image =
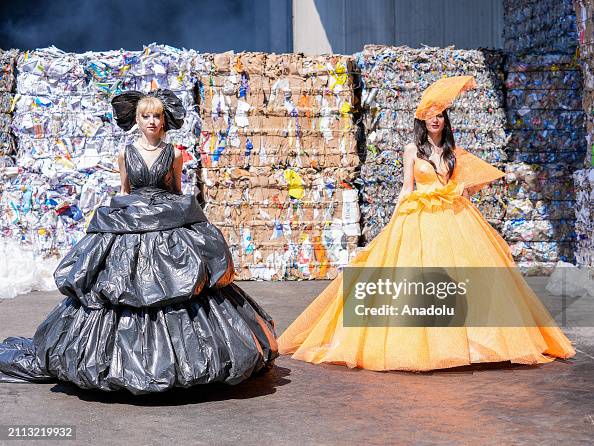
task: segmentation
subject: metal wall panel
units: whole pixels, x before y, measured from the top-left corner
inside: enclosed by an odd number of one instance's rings
[[[469,49],[481,47],[502,48],[501,34],[503,17],[502,0],[294,0],[293,5],[293,16],[294,50],[309,53],[333,52],[338,53],[351,53],[359,51],[366,44],[380,44],[403,45],[418,47],[422,45],[441,46],[455,45],[456,47]]]
[[[266,23],[269,23],[268,36],[268,46],[266,51],[270,52],[279,53],[292,52],[293,48],[292,21],[292,0],[268,0],[268,9],[267,14],[268,22],[259,19],[261,29],[266,29]]]

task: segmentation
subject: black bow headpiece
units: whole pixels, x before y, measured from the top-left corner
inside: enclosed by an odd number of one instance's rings
[[[125,131],[130,130],[134,125],[136,121],[136,111],[138,102],[143,98],[148,96],[157,98],[163,103],[164,121],[164,130],[178,129],[182,127],[185,115],[185,109],[181,101],[171,90],[165,89],[155,89],[146,94],[138,91],[128,91],[114,97],[111,102],[113,108],[115,112],[117,125]]]

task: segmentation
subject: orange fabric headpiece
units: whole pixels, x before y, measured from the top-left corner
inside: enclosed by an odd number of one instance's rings
[[[453,77],[443,78],[438,80],[432,84],[424,91],[420,102],[416,110],[415,115],[416,119],[424,120],[428,119],[440,113],[451,106],[453,102],[460,93],[467,91],[476,87],[476,82],[473,76],[455,76]]]

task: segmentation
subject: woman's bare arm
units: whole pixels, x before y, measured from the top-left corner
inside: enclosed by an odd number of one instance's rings
[[[173,165],[173,192],[180,194],[182,193],[181,180],[182,174],[183,158],[182,153],[179,149],[175,148],[175,155]]]
[[[118,163],[121,182],[121,188],[120,195],[126,195],[130,193],[130,186],[128,177],[125,165],[125,149],[122,149],[118,156]]]
[[[404,171],[403,176],[403,185],[399,195],[396,208],[404,198],[413,191],[414,185],[414,164],[416,156],[417,149],[415,145],[411,143],[404,147],[403,166]]]

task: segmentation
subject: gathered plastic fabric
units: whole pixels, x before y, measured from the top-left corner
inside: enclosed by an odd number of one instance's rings
[[[175,194],[166,190],[164,180],[171,168],[174,156],[173,146],[168,145],[150,169],[132,145],[126,148],[126,167],[132,188],[131,195],[114,197],[111,204],[96,211],[86,234],[61,261],[54,274],[56,285],[65,298],[38,328],[33,338],[8,338],[0,346],[0,382],[43,381],[56,378],[74,383],[80,387],[107,390],[126,389],[135,394],[163,391],[175,386],[185,387],[216,382],[237,384],[254,373],[269,367],[278,353],[273,321],[261,307],[233,282],[233,264],[230,252],[221,232],[207,221],[195,197]]]
[[[459,199],[464,188],[451,180],[446,186],[436,188],[428,191],[416,190],[405,196],[397,210],[398,214],[408,214],[426,209],[431,211],[447,205],[453,205],[455,201]]]
[[[476,82],[473,76],[454,76],[440,79],[429,86],[423,93],[419,104],[415,112],[415,118],[422,120],[426,120],[442,112],[451,106],[458,95],[468,90],[476,88]]]
[[[457,147],[455,151],[457,166],[453,173],[451,180],[459,184],[463,184],[464,188],[472,188],[475,193],[486,186],[490,183],[505,176],[505,173],[494,167],[481,159],[461,148]]]
[[[279,339],[279,351],[296,359],[316,363],[328,362],[373,370],[397,370],[424,371],[468,365],[474,363],[510,361],[514,363],[533,364],[551,362],[554,357],[568,358],[576,354],[570,342],[552,320],[550,315],[515,267],[509,247],[469,200],[461,195],[465,180],[474,185],[484,184],[501,175],[488,169],[482,169],[484,176],[463,164],[470,160],[472,166],[482,166],[466,155],[458,158],[454,177],[459,183],[452,181],[443,186],[429,161],[415,159],[414,170],[416,190],[403,199],[387,226],[353,260],[348,266],[373,268],[380,267],[484,267],[484,284],[492,280],[488,275],[495,270],[500,276],[496,287],[484,287],[485,297],[502,309],[516,313],[524,322],[523,326],[503,327],[498,326],[424,327],[379,326],[344,327],[343,322],[343,274],[339,275],[328,286],[287,329]],[[354,272],[351,284],[356,281],[358,272]]]

